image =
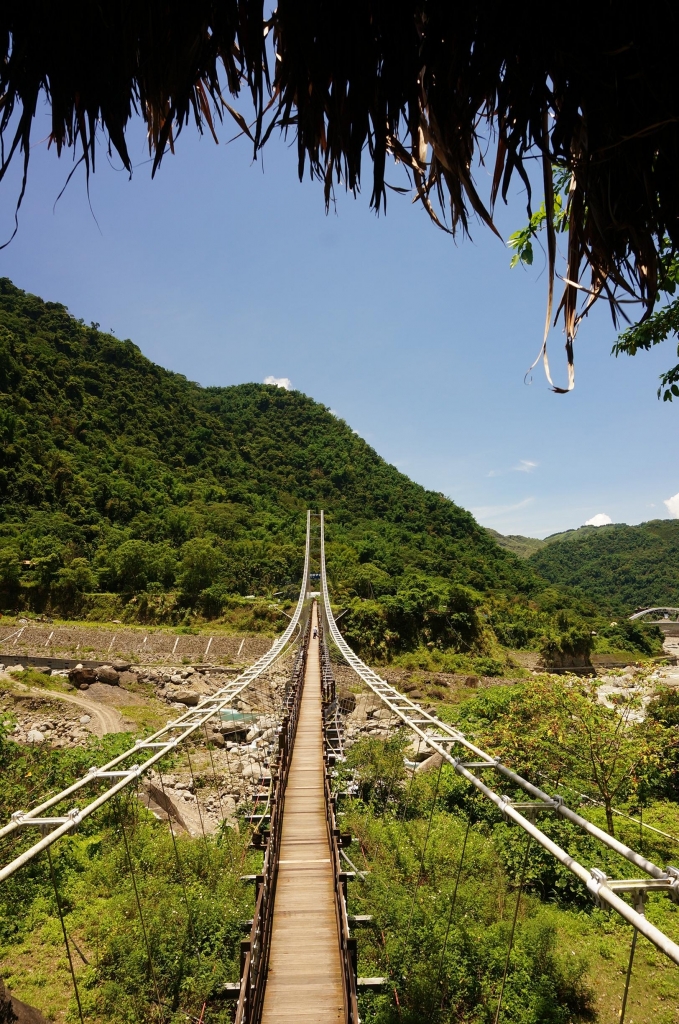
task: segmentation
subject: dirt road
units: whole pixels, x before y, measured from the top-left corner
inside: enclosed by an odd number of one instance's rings
[[[106,734],[127,731],[131,726],[125,724],[123,716],[117,709],[107,706],[83,696],[37,687],[29,687],[3,673],[4,677],[11,682],[13,688],[25,691],[36,697],[46,700],[57,700],[72,704],[82,708],[90,715],[92,720],[89,724],[89,730],[95,735],[100,737]]]

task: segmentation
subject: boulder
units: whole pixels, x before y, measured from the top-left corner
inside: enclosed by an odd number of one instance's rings
[[[89,723],[91,720],[91,716],[86,714],[79,718],[79,722],[81,725],[85,725]]]
[[[31,744],[40,745],[45,741],[45,737],[43,733],[37,729],[31,729],[27,735],[27,742]]]
[[[195,706],[199,703],[200,695],[187,689],[183,689],[179,688],[171,694],[173,700],[187,706]]]
[[[106,665],[99,667],[96,671],[96,677],[99,682],[109,685],[119,685],[119,674],[111,665]]]
[[[94,671],[90,668],[76,667],[76,668],[69,671],[69,675],[68,676],[71,683],[78,688],[87,688],[91,684],[95,682],[96,678]]]
[[[441,766],[443,762],[443,756],[437,752],[435,752],[425,760],[418,764],[415,770],[418,773],[428,772],[432,770],[438,770]]]
[[[41,1012],[11,995],[5,988],[4,982],[0,978],[0,1023],[5,1024],[49,1024]]]
[[[116,671],[120,673],[129,671],[131,667],[131,662],[121,659],[117,659],[112,662],[112,666]]]
[[[231,794],[226,794],[221,797],[221,807],[225,818],[235,818],[237,814],[237,806],[236,801]]]
[[[221,733],[216,731],[212,731],[207,733],[208,742],[220,748],[224,748],[226,743],[224,737]]]
[[[240,732],[246,731],[246,729],[242,723],[234,721],[223,721],[215,724],[214,728],[224,735],[229,735]]]
[[[188,827],[172,794],[168,794],[162,786],[158,786],[149,780],[144,780],[142,792],[140,798],[143,804],[160,820],[170,818],[188,832]]]

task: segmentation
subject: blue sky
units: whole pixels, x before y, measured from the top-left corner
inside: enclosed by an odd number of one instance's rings
[[[152,182],[142,135],[136,138],[133,154],[139,162],[131,181],[100,150],[88,200],[80,170],[54,207],[72,164],[40,144],[33,148],[29,184],[16,239],[0,253],[0,272],[28,291],[66,304],[75,315],[136,342],[149,358],[202,384],[226,385],[278,376],[335,411],[390,462],[417,481],[449,496],[500,532],[540,536],[578,526],[598,513],[628,524],[671,515],[664,502],[679,492],[678,406],[656,401],[657,375],[675,361],[670,346],[630,359],[609,356],[615,333],[603,306],[582,325],[576,344],[576,391],[563,397],[550,393],[539,367],[527,387],[523,377],[541,344],[546,288],[541,258],[531,270],[509,270],[510,253],[484,226],[474,225],[473,240],[451,241],[407,198],[391,193],[386,217],[368,210],[369,177],[358,200],[338,192],[336,207],[326,217],[321,184],[296,179],[296,153],[282,141],[272,139],[262,161],[253,164],[247,141],[217,145],[186,130]],[[1,187],[0,228],[4,238],[11,232],[17,173]],[[518,196],[509,210],[498,209],[497,223],[504,238],[524,223],[524,202]],[[556,381],[565,380],[561,335],[554,331],[551,362]]]

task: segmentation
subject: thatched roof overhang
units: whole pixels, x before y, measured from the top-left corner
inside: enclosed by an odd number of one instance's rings
[[[448,230],[467,230],[471,214],[492,226],[492,207],[516,173],[529,185],[528,160],[541,161],[548,214],[553,204],[552,170],[555,165],[568,174],[568,266],[562,307],[568,338],[573,336],[583,268],[592,270],[585,287],[612,301],[637,298],[650,310],[657,292],[659,250],[667,238],[672,251],[679,250],[679,91],[677,87],[679,6],[666,0],[649,0],[642,8],[601,0],[569,5],[470,0],[283,0],[267,22],[262,0],[5,0],[0,10],[1,177],[16,156],[28,166],[37,105],[46,97],[51,109],[51,140],[59,153],[70,148],[94,171],[98,133],[131,170],[125,134],[136,114],[146,120],[154,172],[186,124],[216,133],[219,120],[241,116],[229,105],[244,87],[251,94],[256,116],[249,130],[258,149],[278,126],[296,133],[300,176],[307,168],[324,182],[327,202],[336,184],[358,190],[366,163],[372,170],[371,203],[378,209],[386,203],[388,157],[394,157],[409,169],[415,191],[433,218]],[[489,161],[488,185],[481,191],[474,178],[479,156]],[[548,231],[548,252],[554,270],[555,235]]]

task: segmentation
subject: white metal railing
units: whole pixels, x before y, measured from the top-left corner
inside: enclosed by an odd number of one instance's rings
[[[679,966],[679,945],[617,894],[628,892],[642,909],[645,893],[652,891],[665,891],[675,902],[679,902],[679,870],[671,866],[662,869],[567,807],[561,796],[551,796],[530,783],[468,740],[463,733],[440,720],[394,688],[361,660],[350,648],[337,627],[330,604],[325,560],[324,515],[320,512],[321,553],[321,594],[329,633],[341,654],[366,685],[411,729],[472,785],[498,808],[505,818],[517,824],[535,841],[584,883],[594,900],[614,910]],[[632,863],[651,878],[610,879],[600,870],[583,866],[542,832],[522,811],[532,814],[548,811],[565,818]],[[471,770],[496,772],[533,797],[533,801],[518,802],[496,792]],[[455,757],[452,751],[456,746],[461,756]]]
[[[147,739],[137,741],[133,746],[101,768],[92,767],[88,773],[69,787],[28,811],[19,810],[12,814],[10,822],[0,829],[0,839],[20,829],[31,827],[38,828],[43,834],[43,838],[0,869],[0,882],[9,877],[61,837],[76,828],[78,824],[131,783],[136,780],[216,715],[230,706],[236,697],[266,671],[281,654],[293,636],[300,622],[308,591],[311,512],[307,511],[305,558],[302,583],[296,609],[284,633],[276,639],[269,651],[244,672],[213,695],[205,698],[174,721],[170,722]],[[50,815],[45,813],[84,788],[102,780],[109,783],[108,788],[82,807],[74,807],[64,814]],[[125,767],[121,767],[134,756],[138,762]],[[147,754],[146,760],[138,761]]]

